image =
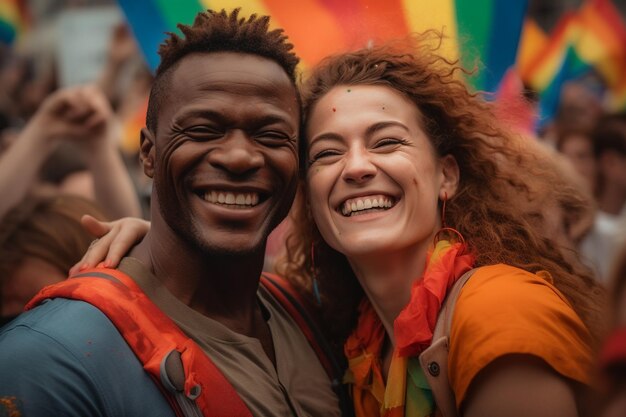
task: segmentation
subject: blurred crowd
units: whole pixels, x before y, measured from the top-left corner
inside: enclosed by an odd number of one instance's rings
[[[22,54],[8,47],[0,48],[0,221],[0,316],[7,319],[19,314],[25,303],[44,285],[64,279],[70,267],[79,260],[93,238],[81,225],[81,215],[89,214],[99,219],[111,220],[127,216],[147,218],[150,190],[149,180],[140,170],[138,162],[139,129],[143,126],[152,75],[143,62],[130,30],[119,24],[112,32],[107,56],[99,77],[92,84],[60,88],[55,70],[42,71],[35,63],[35,57]],[[613,319],[616,326],[626,324],[625,260],[626,256],[626,113],[607,113],[594,87],[583,81],[572,81],[564,86],[557,115],[528,140],[562,168],[563,183],[580,191],[575,198],[564,187],[561,207],[543,207],[554,220],[554,231],[573,256],[579,256],[610,291],[615,302]],[[282,249],[283,227],[269,244],[268,269],[274,255]]]
[[[70,267],[79,260],[93,238],[80,225],[81,215],[88,214],[105,221],[129,216],[144,217],[148,211],[150,184],[139,168],[138,159],[139,130],[143,125],[152,75],[143,62],[131,33],[125,25],[121,24],[113,28],[105,62],[97,79],[88,84],[60,88],[55,71],[42,71],[36,64],[37,58],[9,48],[2,48],[0,58],[0,193],[4,196],[0,201],[0,290],[1,298],[0,309],[2,317],[10,317],[19,313],[25,304],[45,283],[38,281],[42,275],[64,279]]]

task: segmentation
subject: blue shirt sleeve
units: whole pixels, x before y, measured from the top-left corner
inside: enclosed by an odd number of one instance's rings
[[[47,302],[38,308],[23,314],[0,330],[0,413],[15,410],[28,417],[57,416],[79,417],[90,416],[174,416],[173,410],[112,323],[96,308],[84,302],[56,299]]]

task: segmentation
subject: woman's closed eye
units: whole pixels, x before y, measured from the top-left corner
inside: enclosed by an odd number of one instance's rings
[[[375,143],[373,147],[375,149],[385,149],[393,146],[404,145],[408,144],[409,143],[405,139],[389,137],[385,137],[375,142]]]
[[[314,163],[317,161],[325,160],[326,161],[332,158],[332,157],[339,156],[341,152],[339,150],[333,149],[325,149],[318,151],[314,152],[310,158],[309,163],[309,165]]]

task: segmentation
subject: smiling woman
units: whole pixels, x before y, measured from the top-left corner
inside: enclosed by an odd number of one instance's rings
[[[458,412],[466,416],[578,415],[584,409],[575,399],[588,383],[593,348],[601,331],[603,292],[581,265],[564,254],[556,240],[544,231],[551,216],[535,203],[538,199],[560,210],[557,197],[564,182],[557,169],[495,119],[490,104],[470,92],[454,73],[462,70],[436,54],[442,38],[431,32],[418,38],[330,57],[312,71],[304,90],[305,133],[301,145],[301,159],[308,162],[303,180],[304,192],[293,213],[294,230],[288,241],[288,256],[278,270],[311,292],[318,288],[330,332],[338,343],[342,343],[350,364],[346,380],[350,382],[357,416],[429,416],[436,410],[433,394],[416,359],[431,343],[436,319],[448,289],[468,270],[475,268],[471,279],[461,291],[451,323],[448,374]],[[454,228],[455,234],[440,233],[442,227]]]
[[[447,195],[452,198],[458,184],[458,167],[453,157],[438,159],[426,134],[421,127],[419,110],[408,98],[393,88],[373,85],[336,86],[320,99],[311,111],[307,124],[308,148],[310,164],[307,180],[312,214],[327,244],[350,258],[368,257],[375,251],[406,253],[415,266],[424,264],[426,252],[437,226],[437,201]],[[366,209],[366,205],[373,205],[372,199],[378,207]]]

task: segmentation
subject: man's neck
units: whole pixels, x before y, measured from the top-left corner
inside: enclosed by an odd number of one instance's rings
[[[143,241],[132,250],[131,255],[144,263],[173,295],[191,308],[206,316],[218,321],[237,332],[253,336],[250,332],[258,322],[260,311],[256,295],[264,258],[263,247],[255,253],[234,256],[207,252],[182,239],[169,229],[158,228],[154,225]]]

